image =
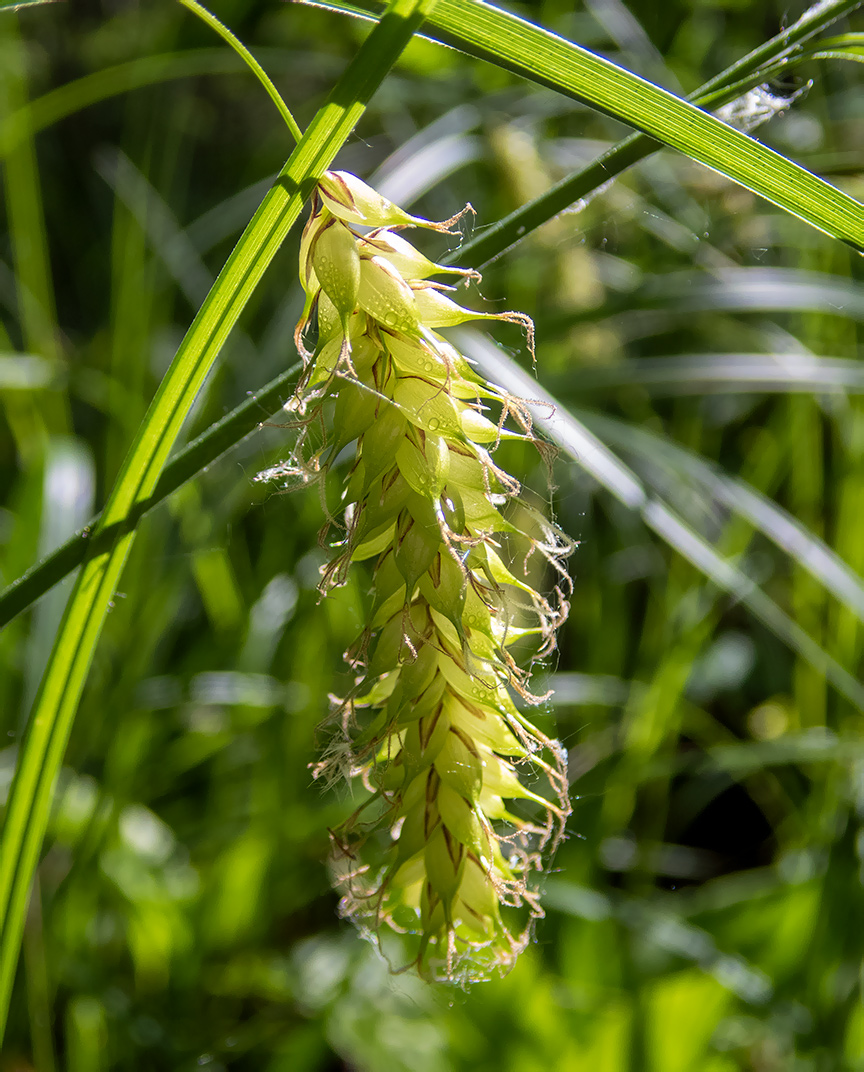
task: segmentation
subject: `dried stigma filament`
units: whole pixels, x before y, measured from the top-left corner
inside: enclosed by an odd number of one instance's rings
[[[408,226],[450,232],[457,218],[437,224],[410,216],[350,174],[329,171],[320,182],[301,244],[300,273],[308,299],[295,337],[307,366],[290,408],[296,416],[297,440],[290,459],[261,477],[307,482],[324,477],[341,451],[356,440],[356,453],[341,494],[344,523],[331,560],[322,570],[321,593],[343,583],[351,562],[374,559],[373,605],[368,626],[347,656],[358,674],[354,693],[338,705],[339,732],[316,772],[361,776],[369,797],[333,836],[335,878],[342,894],[341,910],[372,937],[394,930],[414,936],[416,965],[426,977],[465,981],[509,968],[527,941],[532,918],[541,915],[535,881],[561,835],[569,810],[563,750],[532,725],[514,704],[513,693],[537,703],[508,647],[530,635],[540,656],[554,649],[556,629],[566,615],[569,580],[564,563],[573,546],[553,524],[520,496],[520,484],[495,464],[491,453],[502,438],[534,439],[526,406],[484,379],[435,329],[474,319],[499,319],[523,323],[533,344],[533,324],[519,313],[485,314],[462,309],[429,277],[444,273],[475,275],[431,263],[398,233]],[[527,562],[536,552],[552,567],[554,595],[546,599],[527,582]],[[304,334],[317,309],[318,341],[313,355],[304,348]]]

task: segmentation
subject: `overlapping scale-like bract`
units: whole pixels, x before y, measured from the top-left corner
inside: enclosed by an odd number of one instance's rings
[[[321,592],[343,583],[351,562],[373,560],[374,585],[369,624],[348,655],[357,672],[357,688],[338,708],[340,728],[317,773],[360,775],[370,794],[333,837],[335,877],[342,894],[342,911],[372,937],[391,929],[414,936],[417,967],[427,976],[465,981],[510,967],[527,940],[532,918],[541,914],[534,881],[560,837],[569,811],[563,751],[528,721],[513,699],[537,703],[508,647],[523,636],[535,636],[534,655],[549,653],[566,610],[569,580],[563,563],[573,546],[554,525],[520,497],[520,484],[494,463],[491,452],[503,437],[534,439],[527,407],[485,379],[434,329],[473,319],[501,319],[534,327],[521,313],[484,314],[462,308],[429,278],[448,271],[476,278],[476,273],[437,266],[396,232],[407,226],[450,232],[458,217],[438,225],[406,214],[352,175],[330,171],[321,181],[301,243],[300,275],[308,298],[296,336],[307,366],[292,404],[299,433],[292,457],[262,477],[318,480],[351,442],[357,449],[342,491],[344,526],[322,575]],[[551,599],[534,591],[524,566],[533,552],[544,557],[554,582]],[[304,335],[317,311],[318,337],[314,355],[305,350]]]

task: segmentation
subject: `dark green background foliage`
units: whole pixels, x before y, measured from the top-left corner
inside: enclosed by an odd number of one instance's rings
[[[103,634],[72,737],[28,922],[2,1070],[188,1069],[548,1072],[552,1069],[756,1072],[864,1069],[864,1012],[861,1001],[864,752],[860,727],[864,544],[864,371],[857,361],[863,307],[859,255],[669,150],[644,162],[581,209],[549,223],[483,272],[486,308],[526,310],[538,325],[537,380],[634,470],[648,493],[648,508],[632,510],[563,455],[554,467],[557,520],[582,543],[571,561],[575,592],[558,653],[536,672],[558,690],[539,720],[570,749],[575,814],[546,889],[547,918],[511,976],[461,993],[392,975],[338,914],[326,871],[327,833],[353,806],[346,788],[325,792],[309,774],[331,695],[349,684],[340,656],[360,629],[368,581],[360,568],[336,597],[317,602],[321,504],[314,488],[282,495],[252,478],[286,451],[291,435],[273,419],[146,518]],[[29,140],[6,144],[0,269],[0,580],[7,584],[84,523],[103,502],[161,375],[227,253],[292,146],[275,110],[236,56],[180,6],[88,0],[0,16],[0,121],[44,93],[64,115]],[[479,231],[628,133],[624,127],[564,98],[429,42],[412,42],[336,163],[378,183],[426,217],[445,218],[472,201]],[[802,13],[802,3],[590,0],[583,8],[555,0],[522,5],[518,12],[677,92],[688,93]],[[362,24],[298,5],[228,0],[215,11],[254,50],[304,127],[367,32]],[[864,116],[860,66],[821,62],[774,89],[812,88],[757,136],[861,199]],[[190,439],[296,360],[291,333],[300,310],[295,229],[245,312],[186,428]],[[60,588],[0,632],[3,792],[68,589]],[[716,552],[700,571],[660,538],[664,505]],[[546,471],[536,455],[500,453],[540,496],[548,496]],[[74,87],[102,71],[101,100],[83,107]],[[529,365],[518,331],[495,330],[504,352]],[[739,601],[714,583],[734,566]]]

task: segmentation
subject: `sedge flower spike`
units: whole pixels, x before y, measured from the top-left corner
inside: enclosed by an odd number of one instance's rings
[[[341,493],[340,522],[329,513],[323,536],[338,526],[332,558],[322,569],[321,594],[344,583],[351,563],[372,559],[374,582],[369,623],[346,657],[358,676],[351,696],[336,702],[338,732],[315,773],[330,779],[342,774],[361,778],[367,792],[363,805],[332,835],[334,875],[343,913],[380,944],[387,932],[413,935],[413,960],[424,977],[466,982],[509,968],[528,941],[532,920],[542,915],[536,887],[570,812],[563,748],[534,727],[514,701],[539,703],[509,648],[518,640],[532,637],[536,659],[554,650],[556,630],[567,614],[570,581],[564,564],[574,545],[522,495],[519,483],[492,460],[501,439],[534,439],[527,405],[483,378],[435,329],[475,319],[515,321],[526,328],[533,355],[533,323],[521,313],[476,313],[458,306],[430,276],[451,273],[479,279],[478,273],[435,265],[397,233],[408,226],[450,232],[459,217],[437,224],[409,215],[350,174],[328,171],[320,182],[301,242],[300,275],[307,299],[295,337],[306,366],[289,409],[299,434],[290,458],[260,476],[290,483],[319,482],[326,511],[325,476],[345,447],[357,443]],[[531,556],[542,558],[554,577],[552,597],[541,596],[527,580]],[[317,343],[313,354],[305,349],[305,334],[317,314]]]

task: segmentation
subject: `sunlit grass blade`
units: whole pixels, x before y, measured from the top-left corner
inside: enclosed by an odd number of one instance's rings
[[[44,4],[60,2],[60,0],[0,0],[0,12],[14,12],[18,10]]]
[[[440,0],[433,23],[449,43],[469,47],[472,53],[526,78],[570,96],[632,126],[730,178],[820,230],[859,249],[864,249],[864,206],[835,187],[684,100],[558,36],[480,0]],[[631,163],[638,159],[637,148],[630,147]]]
[[[855,280],[825,273],[779,268],[734,267],[720,269],[698,280],[685,279],[685,274],[669,275],[652,280],[644,291],[649,304],[666,305],[686,313],[708,310],[817,312],[849,318],[864,319],[864,295]]]
[[[802,168],[678,98],[556,36],[481,3],[467,3],[463,0],[443,0],[436,15],[449,30],[481,47],[492,61],[604,110],[729,177],[822,230],[859,248],[864,247],[864,206]]]
[[[806,49],[801,53],[790,57],[789,66],[797,66],[809,60],[846,60],[860,63],[864,61],[864,33],[850,33],[820,40],[815,46]]]
[[[224,342],[314,186],[364,112],[366,104],[436,0],[393,0],[308,128],[230,256],[181,345],[131,448],[102,516],[93,546],[79,574],[37,699],[10,790],[0,864],[0,1026],[5,1024],[31,881],[45,833],[54,784],[101,627],[136,533],[130,514],[153,494],[166,460],[199,389]],[[99,536],[111,532],[109,546],[99,546]]]
[[[687,283],[685,274],[676,273],[654,277],[626,303],[616,303],[604,310],[605,316],[596,322],[613,326],[619,339],[630,341],[662,333],[675,323],[699,313],[816,313],[851,321],[864,321],[864,300],[859,286],[844,277],[793,269],[733,268],[714,269],[713,273]]]
[[[583,169],[562,179],[543,194],[527,203],[472,238],[450,256],[450,260],[487,264],[560,212],[590,195],[628,168],[656,151],[662,144],[644,134],[635,134],[624,140]],[[764,69],[779,70],[783,67],[783,56],[858,6],[861,0],[830,0],[826,3],[814,4],[800,19],[706,83],[686,99],[700,107],[718,107],[733,100],[749,88],[765,80]],[[473,51],[470,42],[460,40],[459,45],[469,52]],[[442,38],[452,44],[457,43],[445,33]]]
[[[543,194],[527,203],[475,236],[451,254],[448,263],[467,262],[483,265],[492,261],[563,210],[586,198],[623,172],[661,147],[661,142],[644,134],[634,134],[625,139],[586,167],[562,179]],[[793,50],[860,5],[860,0],[829,0],[813,5],[795,22],[717,75],[687,97],[688,101],[700,107],[716,108],[737,98],[740,94],[769,77],[765,72],[770,71],[779,74]],[[434,38],[483,59],[486,54],[467,39],[454,37],[433,18],[429,23],[428,33]],[[370,17],[358,7],[335,0],[315,5],[363,17]],[[375,9],[377,0],[362,0],[369,11]]]

